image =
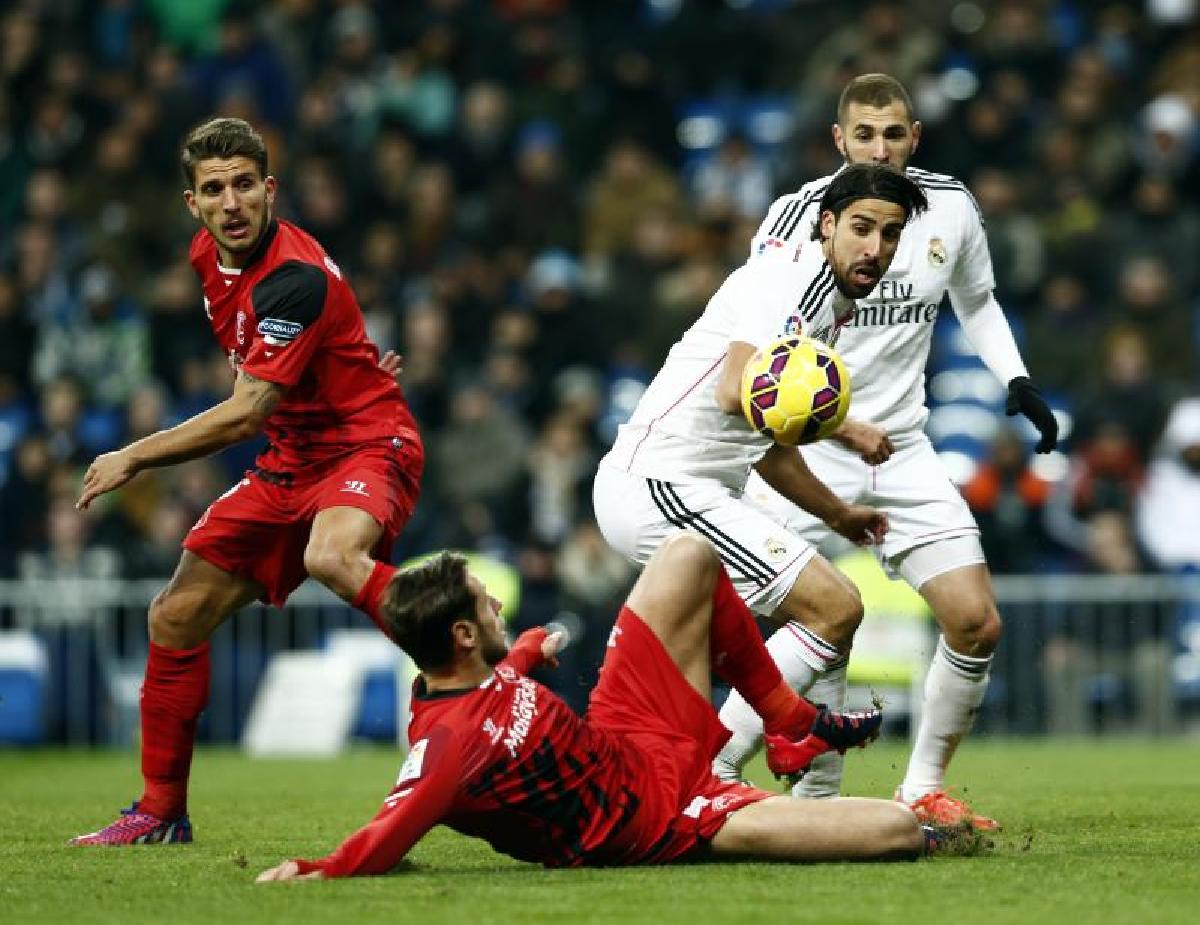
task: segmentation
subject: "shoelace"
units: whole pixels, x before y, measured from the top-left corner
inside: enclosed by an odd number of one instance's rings
[[[102,832],[120,833],[137,830],[145,825],[144,819],[158,825],[159,820],[147,814],[141,813],[132,808],[121,809],[122,818],[115,821],[105,828]]]

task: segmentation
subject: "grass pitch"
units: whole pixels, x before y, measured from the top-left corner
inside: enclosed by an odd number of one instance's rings
[[[1200,917],[1200,743],[1148,741],[1039,742],[996,740],[969,742],[956,761],[950,782],[1007,825],[986,856],[874,865],[701,864],[666,868],[548,871],[494,854],[483,844],[439,828],[419,844],[401,870],[391,876],[338,882],[254,885],[254,874],[288,856],[321,854],[373,814],[398,769],[399,756],[387,750],[362,750],[329,762],[255,761],[231,751],[200,751],[195,762],[191,813],[198,841],[192,845],[125,849],[68,849],[63,840],[107,822],[137,791],[136,757],[130,753],[0,752],[0,918],[4,922],[169,922],[173,923],[320,922],[520,923],[646,922],[697,925],[702,922],[939,923],[1194,923]],[[907,756],[900,744],[881,743],[848,761],[847,791],[864,795],[889,795]]]

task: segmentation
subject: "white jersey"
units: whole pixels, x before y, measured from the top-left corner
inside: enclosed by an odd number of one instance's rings
[[[880,425],[894,436],[921,430],[929,413],[925,407],[925,370],[934,325],[944,296],[949,291],[952,305],[959,301],[955,295],[974,296],[994,289],[994,278],[980,211],[966,187],[953,177],[909,167],[906,174],[920,186],[929,200],[929,209],[906,224],[891,268],[869,296],[858,300],[854,317],[842,329],[837,348],[849,371],[853,387],[853,417]],[[820,199],[834,175],[805,184],[798,192],[783,196],[772,205],[751,246],[750,263],[784,259],[797,244],[808,239],[818,215]]]
[[[712,297],[701,316],[672,347],[666,361],[645,392],[627,424],[621,425],[614,446],[600,463],[648,478],[680,483],[715,480],[739,492],[744,486],[751,468],[771,446],[771,440],[754,430],[741,415],[727,414],[718,407],[715,391],[731,342],[762,345],[786,333],[801,333],[833,343],[840,327],[854,317],[854,302],[840,295],[819,241],[792,241],[786,259],[751,261],[734,271]]]

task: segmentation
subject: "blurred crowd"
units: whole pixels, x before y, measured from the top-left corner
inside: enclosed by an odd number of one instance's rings
[[[86,514],[73,510],[82,470],[94,455],[185,418],[229,394],[231,371],[210,333],[186,250],[195,226],[183,206],[177,146],[189,126],[214,113],[244,116],[264,131],[281,191],[278,213],[312,231],[351,278],[376,344],[404,354],[403,385],[424,432],[429,456],[422,502],[396,557],[444,546],[483,549],[520,568],[530,603],[584,610],[609,607],[631,578],[628,566],[607,548],[591,520],[590,485],[596,462],[671,344],[737,264],[772,197],[839,166],[828,130],[843,83],[858,72],[887,71],[909,85],[926,131],[915,164],[962,177],[985,213],[999,291],[1034,376],[1074,417],[1060,472],[1033,466],[1024,439],[1003,429],[963,484],[996,571],[1142,571],[1200,564],[1200,414],[1196,362],[1200,331],[1200,34],[1195,0],[874,0],[433,0],[399,3],[358,0],[15,0],[0,13],[0,577],[74,575],[160,578],[173,568],[181,538],[210,500],[252,463],[254,446],[142,477]],[[707,134],[689,111],[751,111],[764,100],[781,119],[729,123]]]

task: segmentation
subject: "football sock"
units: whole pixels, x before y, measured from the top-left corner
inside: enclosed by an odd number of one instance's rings
[[[906,775],[900,789],[900,798],[908,803],[926,794],[942,789],[946,769],[960,741],[970,729],[986,691],[991,657],[978,658],[963,655],[950,649],[944,638],[940,637],[924,686],[923,712]]]
[[[197,720],[208,699],[210,674],[209,643],[187,650],[170,649],[151,642],[144,681],[141,692],[142,768],[145,789],[138,810],[165,820],[177,819],[187,813],[187,788]]]
[[[808,771],[792,789],[793,797],[812,799],[823,799],[839,796],[845,756],[832,749],[814,759]],[[816,679],[808,693],[809,699],[816,703],[822,703],[835,712],[841,712],[845,705],[847,682],[847,664],[844,660],[840,665],[830,669]]]
[[[846,657],[833,646],[793,620],[780,628],[767,640],[765,647],[788,686],[798,694],[805,695],[820,675],[845,663]],[[734,780],[740,777],[741,769],[760,747],[763,731],[763,721],[742,695],[736,690],[731,692],[720,712],[720,720],[731,733],[730,738],[713,763],[713,772],[722,780]]]
[[[382,598],[389,582],[397,570],[393,565],[377,560],[371,574],[360,589],[352,602],[352,606],[366,613],[375,625],[389,637],[393,638],[381,614]]]
[[[798,695],[786,682],[762,641],[752,614],[737,592],[725,571],[721,568],[713,594],[710,639],[713,670],[739,693],[754,711],[768,731],[798,738],[807,732],[817,714],[815,707]]]

